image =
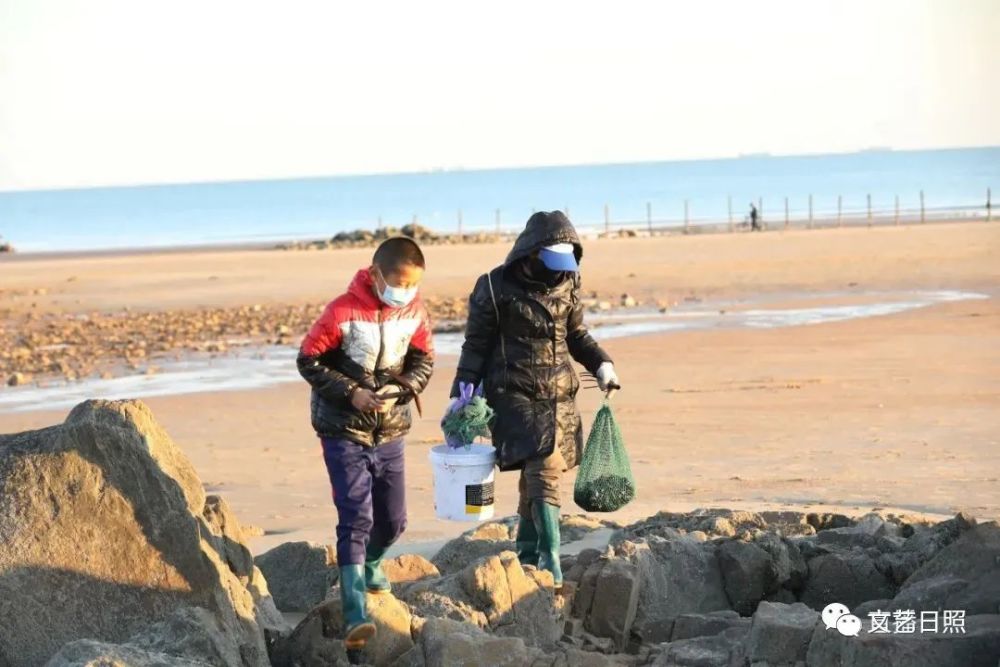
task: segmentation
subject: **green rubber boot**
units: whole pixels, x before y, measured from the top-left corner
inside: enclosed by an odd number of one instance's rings
[[[365,581],[367,590],[374,594],[387,594],[391,592],[392,588],[391,584],[382,567],[382,562],[387,551],[387,547],[373,547],[370,542],[366,550],[366,561],[364,567]]]
[[[553,575],[555,588],[560,589],[563,582],[560,559],[560,507],[546,503],[542,500],[535,500],[532,504],[532,513],[533,521],[538,532],[538,568],[550,571]]]
[[[341,600],[345,627],[345,644],[348,649],[362,649],[368,640],[376,635],[376,626],[368,619],[366,611],[366,589],[364,573],[364,567],[360,565],[342,565],[339,569]]]
[[[519,520],[516,539],[516,552],[521,565],[528,565],[537,566],[539,557],[538,548],[538,533],[533,519],[521,516]]]

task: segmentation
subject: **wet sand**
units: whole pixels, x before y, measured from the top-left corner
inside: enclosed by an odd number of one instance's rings
[[[611,518],[627,522],[665,509],[684,510],[702,506],[827,509],[858,513],[877,507],[939,515],[966,508],[981,517],[1000,517],[1000,261],[1000,225],[977,224],[591,241],[587,245],[584,280],[587,288],[628,292],[643,298],[682,301],[688,296],[733,310],[863,302],[877,290],[958,289],[983,293],[989,298],[936,304],[891,315],[774,329],[710,329],[607,340],[626,388],[613,400],[632,458],[640,489],[637,501]],[[146,398],[168,431],[190,456],[210,491],[225,495],[242,520],[268,531],[254,543],[259,551],[289,539],[331,540],[335,516],[317,442],[308,425],[308,389],[303,381],[250,390]],[[2,288],[50,288],[49,294],[36,298],[37,308],[93,308],[139,304],[150,309],[314,299],[335,293],[369,251],[342,250],[325,252],[196,253],[136,258],[122,257],[0,264]],[[409,437],[410,544],[454,536],[466,526],[433,519],[428,449],[439,441],[438,421],[454,369],[455,357],[443,357],[425,397],[425,414]],[[468,290],[475,276],[507,251],[500,246],[430,247],[427,292],[454,295]],[[0,433],[35,428],[63,420],[66,409],[0,414]],[[511,514],[516,503],[516,473],[499,475],[497,515]],[[585,425],[589,423],[601,399],[594,391],[580,396]],[[564,481],[567,512],[573,512],[570,474]]]

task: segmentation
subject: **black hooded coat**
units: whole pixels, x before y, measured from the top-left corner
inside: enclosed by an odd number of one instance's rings
[[[568,469],[578,465],[583,445],[582,425],[575,398],[580,385],[570,359],[575,359],[591,373],[610,358],[584,328],[579,273],[573,273],[554,286],[532,278],[528,263],[539,248],[559,243],[572,243],[578,263],[583,255],[578,235],[566,216],[558,211],[532,214],[504,263],[479,278],[471,294],[464,341],[451,396],[459,396],[459,382],[483,383],[488,404],[497,412],[491,434],[500,470],[520,469],[527,459],[548,456],[559,446]]]

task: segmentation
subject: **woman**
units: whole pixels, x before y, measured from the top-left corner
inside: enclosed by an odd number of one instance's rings
[[[479,278],[471,294],[464,342],[451,396],[460,396],[460,383],[484,383],[485,397],[496,413],[491,432],[500,471],[520,470],[517,547],[519,561],[551,571],[557,588],[563,583],[559,559],[560,478],[563,472],[578,465],[583,446],[582,427],[574,398],[580,386],[570,360],[570,356],[595,376],[603,392],[619,386],[611,359],[584,327],[580,291],[579,263],[583,250],[574,227],[561,211],[532,214],[505,262]]]

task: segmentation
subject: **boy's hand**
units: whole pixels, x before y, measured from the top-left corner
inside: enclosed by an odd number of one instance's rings
[[[378,411],[386,413],[389,412],[396,403],[398,399],[396,398],[389,398],[385,399],[379,398],[382,407]],[[400,387],[393,384],[388,384],[375,391],[376,396],[380,396],[385,393],[394,393],[400,391]]]
[[[358,388],[351,394],[351,403],[354,408],[362,412],[381,411],[385,403],[374,391],[364,388]]]

